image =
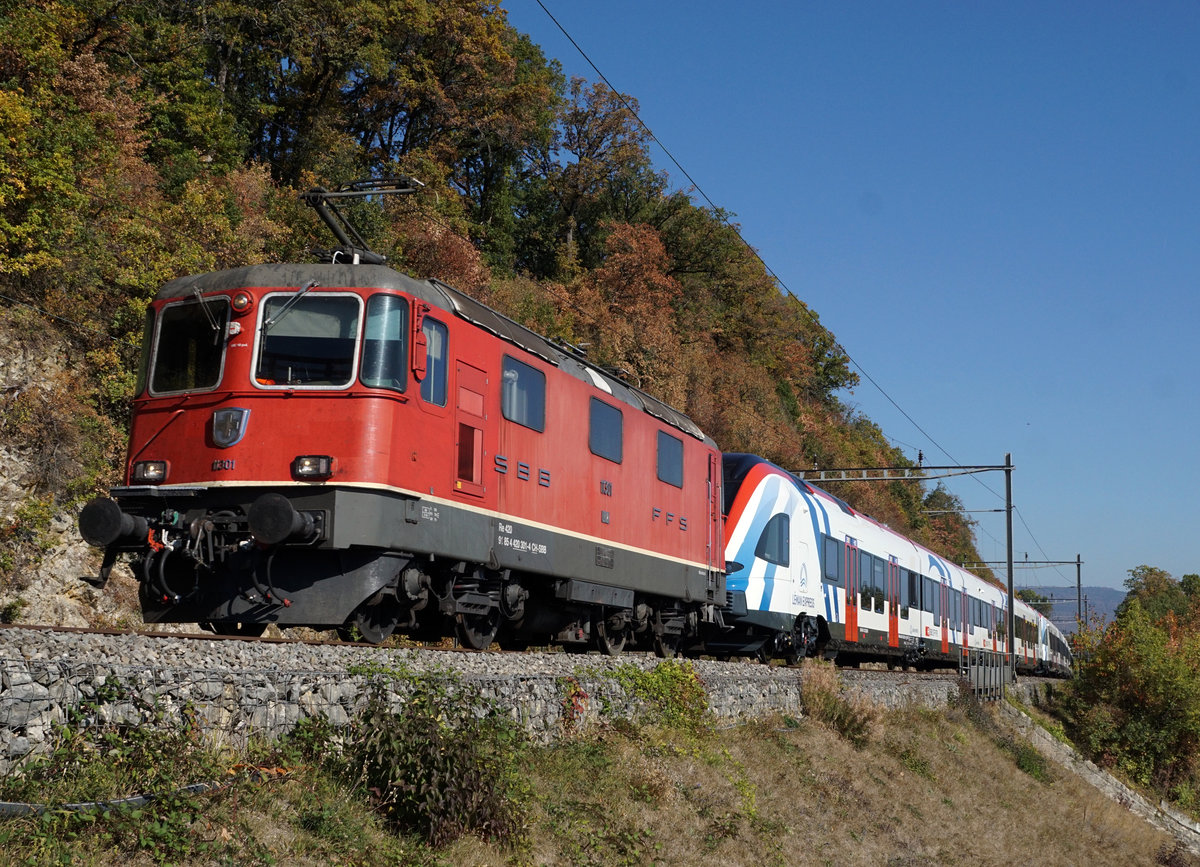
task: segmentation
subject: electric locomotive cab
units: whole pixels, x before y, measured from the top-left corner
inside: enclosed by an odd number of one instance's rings
[[[198,621],[234,627],[239,623],[341,624],[361,601],[379,589],[388,570],[355,546],[379,546],[378,520],[367,497],[320,484],[332,480],[363,483],[388,479],[393,439],[417,440],[424,415],[406,416],[411,435],[396,431],[399,408],[418,402],[437,414],[446,405],[445,325],[418,316],[430,308],[412,297],[407,279],[383,267],[315,266],[261,266],[176,281],[163,289],[148,311],[124,485],[88,504],[79,518],[83,537],[106,552],[101,582],[121,552],[132,552],[141,587],[143,614],[148,621]],[[319,578],[346,576],[336,587],[322,588]]]

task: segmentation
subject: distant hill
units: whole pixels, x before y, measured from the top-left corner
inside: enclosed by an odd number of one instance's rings
[[[1033,587],[1032,589],[1042,595],[1057,600],[1069,599],[1069,601],[1056,601],[1053,610],[1052,619],[1065,633],[1073,633],[1075,629],[1078,606],[1074,587],[1059,586]],[[1089,614],[1101,617],[1106,621],[1110,621],[1114,618],[1116,609],[1126,596],[1126,590],[1108,587],[1094,586],[1083,586],[1081,589]]]

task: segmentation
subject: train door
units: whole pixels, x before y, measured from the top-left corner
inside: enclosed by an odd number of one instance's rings
[[[858,642],[858,621],[860,569],[859,550],[855,539],[847,536],[845,546],[845,630],[844,637],[847,642]]]
[[[887,565],[886,598],[888,613],[888,647],[899,647],[900,568],[895,557],[890,556]]]
[[[964,656],[969,653],[969,637],[971,629],[971,620],[969,616],[969,604],[970,598],[965,588],[960,594],[961,603],[959,612],[961,631],[961,644]]]
[[[456,449],[455,492],[481,497],[484,493],[483,472],[483,447],[487,385],[487,376],[485,372],[461,360],[457,362],[456,433]]]
[[[939,582],[939,590],[941,603],[939,609],[939,617],[938,621],[941,628],[941,649],[943,654],[949,655],[950,632],[949,625],[950,621],[951,609],[949,602],[949,588],[947,584],[943,582]]]
[[[995,632],[997,639],[995,649],[999,652],[1007,653],[1007,622],[1003,606],[997,607],[993,604],[993,612],[997,628]],[[1001,638],[1002,634],[1005,637]]]

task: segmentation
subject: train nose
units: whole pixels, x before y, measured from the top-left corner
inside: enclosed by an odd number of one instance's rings
[[[78,523],[81,536],[90,545],[103,548],[121,540],[145,539],[148,533],[148,525],[145,519],[124,513],[115,501],[101,496],[90,501],[81,512]]]

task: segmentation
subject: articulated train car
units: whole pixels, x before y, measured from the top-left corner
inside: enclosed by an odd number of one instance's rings
[[[725,622],[736,625],[723,644],[729,652],[757,652],[765,656],[836,655],[839,660],[868,659],[887,661],[891,665],[959,665],[972,650],[1007,654],[1007,593],[855,510],[842,501],[758,457],[740,454],[725,454],[723,477],[726,524],[726,585],[733,601]],[[1052,623],[1019,599],[1015,608],[1015,655],[1019,672],[1070,675],[1071,657],[1065,637]]]

